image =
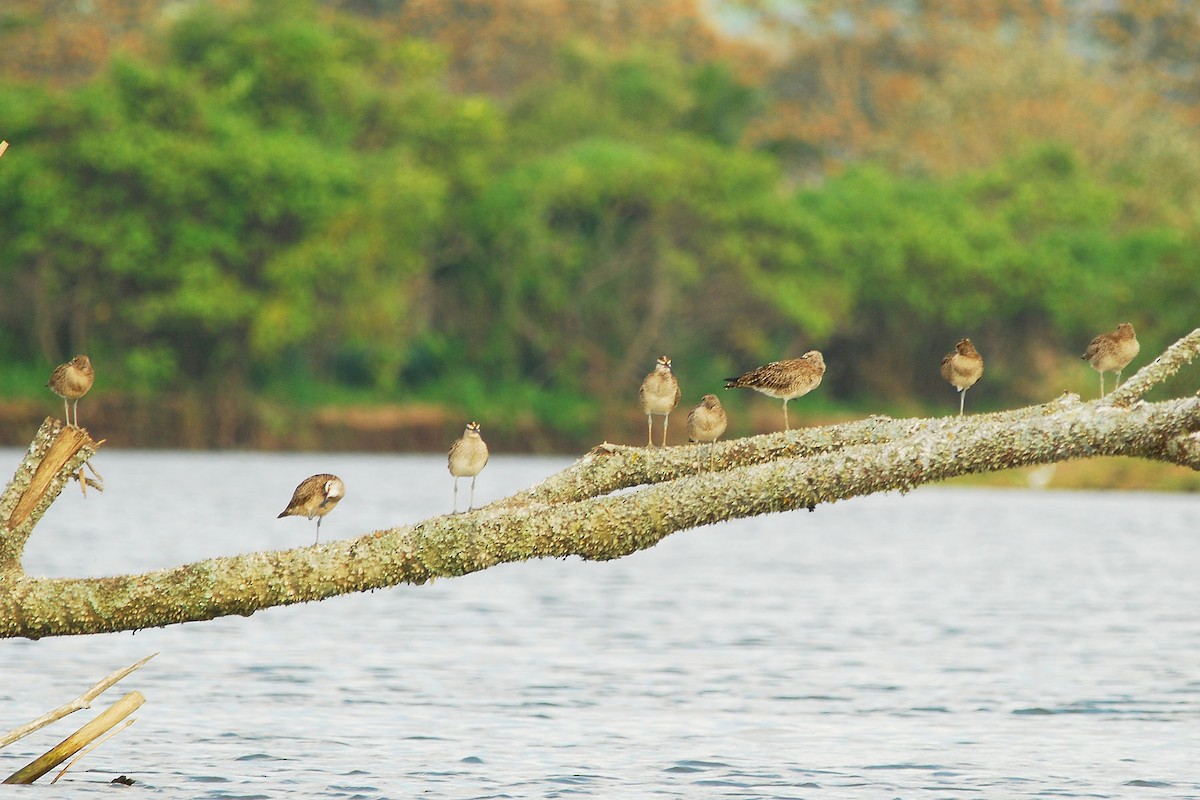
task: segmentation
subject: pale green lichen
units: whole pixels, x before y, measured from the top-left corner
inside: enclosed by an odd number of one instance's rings
[[[468,514],[438,517],[419,524],[312,547],[212,560],[148,574],[84,580],[37,580],[18,575],[0,589],[0,637],[57,635],[135,629],[233,614],[249,615],[259,608],[318,600],[338,594],[460,575],[509,561],[576,556],[591,560],[608,560],[650,547],[675,532],[728,519],[806,508],[879,491],[901,491],[956,475],[1097,455],[1131,455],[1200,465],[1200,397],[1151,404],[1140,402],[1116,410],[1112,405],[1065,396],[1045,405],[1000,413],[922,420],[896,420],[874,417],[856,422],[719,443],[712,449],[717,469],[701,464],[695,447],[645,449],[606,445],[531,489]]]

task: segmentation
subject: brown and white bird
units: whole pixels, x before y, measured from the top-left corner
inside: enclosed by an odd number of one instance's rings
[[[701,402],[690,411],[687,423],[688,437],[690,442],[705,443],[714,442],[723,435],[727,427],[727,415],[718,398],[712,394],[705,394]]]
[[[700,403],[690,411],[687,422],[687,428],[689,441],[699,443],[713,443],[723,435],[727,427],[727,415],[718,398],[712,394],[705,394]],[[715,456],[710,447],[710,466]]]
[[[670,412],[676,407],[681,396],[681,391],[672,367],[671,359],[664,355],[657,359],[654,370],[647,374],[642,383],[639,392],[639,397],[643,413],[647,414],[648,434],[648,447],[652,447],[652,419],[656,414],[664,417],[663,425],[662,446],[666,447],[666,438]]]
[[[787,406],[788,401],[803,396],[819,386],[826,369],[822,354],[813,349],[797,359],[772,362],[734,378],[727,378],[726,388],[750,388],[772,397],[782,399],[786,430],[790,429]]]
[[[297,486],[287,507],[276,518],[291,516],[304,516],[310,519],[317,518],[316,540],[313,544],[319,544],[319,529],[323,517],[335,508],[345,494],[345,487],[343,481],[335,475],[324,473],[314,475],[304,480]]]
[[[74,426],[78,428],[77,400],[82,397],[92,388],[94,381],[94,371],[88,355],[77,355],[70,361],[60,365],[54,369],[47,383],[48,387],[56,394],[64,399],[64,412],[68,426],[72,425],[71,416],[68,406],[68,401],[72,401],[72,407],[75,412]]]
[[[476,477],[486,465],[489,457],[488,447],[480,435],[480,425],[473,421],[468,423],[462,436],[453,443],[448,453],[448,469],[454,478],[453,509],[457,514],[457,481],[459,477],[472,477],[469,510],[473,507],[473,497]]]
[[[941,376],[956,388],[960,395],[960,416],[964,414],[965,394],[982,376],[984,369],[983,359],[969,339],[965,338],[956,343],[955,351],[948,354],[941,360]]]
[[[1090,342],[1085,352],[1081,357],[1100,373],[1100,396],[1104,397],[1104,371],[1116,371],[1116,384],[1119,385],[1122,370],[1137,356],[1140,346],[1131,323],[1125,322],[1119,325],[1115,331],[1098,335]]]

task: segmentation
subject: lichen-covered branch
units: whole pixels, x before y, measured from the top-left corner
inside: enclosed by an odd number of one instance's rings
[[[623,489],[660,482],[713,470],[712,463],[722,470],[786,458],[803,457],[831,451],[857,444],[882,444],[922,433],[943,432],[949,434],[984,421],[1014,424],[1080,403],[1078,397],[1065,394],[1051,403],[985,415],[895,419],[884,416],[874,416],[852,422],[776,433],[703,445],[691,445],[657,450],[606,443],[597,446],[572,466],[528,489],[493,503],[492,507],[513,507],[531,504],[573,502]]]
[[[76,477],[83,464],[93,455],[98,446],[82,428],[64,426],[60,421],[48,417],[41,425],[13,479],[0,498],[0,581],[8,573],[20,569],[20,559],[27,541],[37,523],[59,494],[70,478]]]
[[[0,637],[37,637],[128,630],[233,615],[249,615],[262,608],[318,600],[340,594],[466,574],[506,562],[573,555],[596,561],[617,558],[652,546],[671,533],[724,520],[804,508],[882,491],[909,489],[953,476],[1104,455],[1130,455],[1200,468],[1200,396],[1155,403],[1102,400],[1084,403],[1071,394],[1051,403],[997,414],[901,420],[874,417],[852,423],[724,442],[719,445],[645,449],[602,444],[570,468],[536,486],[471,513],[433,518],[421,523],[313,547],[213,559],[145,574],[91,579],[39,579],[10,568],[0,585]],[[1200,330],[1130,380],[1143,388],[1162,380],[1200,348]],[[0,512],[11,502],[6,492]]]

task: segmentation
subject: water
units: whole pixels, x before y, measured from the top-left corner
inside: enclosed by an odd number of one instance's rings
[[[108,792],[111,777],[130,775],[135,793],[198,798],[557,797],[818,798],[1200,797],[1200,664],[1199,497],[1144,494],[1044,493],[928,488],[903,496],[880,496],[677,534],[651,550],[615,562],[547,561],[505,565],[476,575],[160,630],[80,638],[0,642],[0,730],[16,726],[79,694],[100,676],[156,650],[160,655],[100,700],[99,709],[133,688],[147,697],[135,723],[38,796]],[[106,452],[96,459],[108,491],[85,499],[71,486],[42,521],[25,555],[28,572],[49,575],[95,575],[151,569],[215,555],[309,544],[312,523],[275,518],[302,477],[333,470],[347,481],[347,497],[321,527],[324,538],[350,536],[444,512],[451,499],[444,457]],[[477,498],[486,502],[531,484],[569,461],[496,456],[479,478]],[[0,770],[6,775],[54,744],[93,714],[82,712],[0,752]],[[6,449],[0,463],[16,466],[20,452]]]

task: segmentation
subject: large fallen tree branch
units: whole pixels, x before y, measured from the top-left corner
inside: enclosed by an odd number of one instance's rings
[[[37,637],[129,630],[218,617],[406,583],[461,575],[509,561],[577,555],[594,561],[617,558],[652,546],[671,533],[729,519],[793,510],[882,491],[902,490],[955,476],[1098,456],[1136,456],[1200,469],[1200,396],[1148,403],[1141,398],[1200,353],[1198,328],[1104,399],[1085,403],[1069,394],[1047,404],[1000,413],[958,417],[894,420],[885,417],[698,446],[651,449],[602,444],[567,469],[531,488],[467,514],[437,517],[417,524],[310,547],[213,559],[143,574],[90,579],[36,578],[22,572],[18,559],[35,521],[95,447],[89,439],[64,458],[54,442],[70,433],[48,418],[0,504],[0,637]],[[29,480],[55,468],[53,480]],[[34,499],[24,500],[26,491],[40,492]]]

